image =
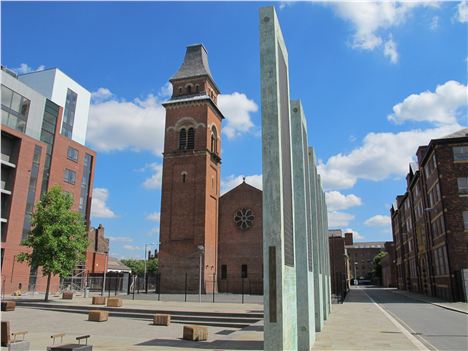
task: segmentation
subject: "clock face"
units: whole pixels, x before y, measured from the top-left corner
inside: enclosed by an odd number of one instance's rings
[[[245,208],[241,208],[243,209],[238,209],[235,213],[234,218],[234,222],[238,229],[243,230],[248,230],[253,224],[254,219],[255,217],[252,210]]]

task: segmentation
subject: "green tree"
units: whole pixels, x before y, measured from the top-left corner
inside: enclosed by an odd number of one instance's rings
[[[54,186],[45,194],[37,205],[32,217],[31,225],[32,229],[29,234],[28,238],[21,243],[31,248],[33,252],[29,253],[23,252],[16,257],[19,262],[26,261],[32,267],[42,267],[43,276],[47,276],[47,285],[45,297],[45,301],[48,301],[51,276],[54,275],[66,276],[70,275],[77,264],[85,259],[85,253],[88,246],[88,241],[85,224],[82,217],[79,213],[72,210],[73,201],[71,195],[63,192],[59,186]]]
[[[121,262],[132,270],[132,274],[135,274],[139,276],[143,276],[144,274],[144,260],[140,259],[122,259]],[[157,271],[158,267],[158,259],[156,258],[152,258],[147,261],[147,274],[153,274]]]
[[[386,256],[387,254],[386,252],[382,251],[380,251],[373,259],[373,274],[374,278],[378,278],[380,282],[382,278],[382,269],[381,262],[382,258]]]

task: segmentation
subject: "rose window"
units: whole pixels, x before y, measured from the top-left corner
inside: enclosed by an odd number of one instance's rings
[[[252,225],[255,217],[254,216],[253,211],[250,209],[243,208],[238,210],[237,210],[234,216],[234,221],[237,227],[241,230],[245,230],[249,229]]]

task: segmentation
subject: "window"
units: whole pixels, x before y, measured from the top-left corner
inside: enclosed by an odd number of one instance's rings
[[[187,87],[187,94],[191,94],[192,92],[192,87],[193,86],[189,85]]]
[[[221,265],[221,279],[227,279],[227,265]]]
[[[190,128],[188,129],[187,144],[187,149],[192,150],[194,149],[194,145],[195,133],[194,128]]]
[[[211,152],[217,154],[217,131],[215,127],[216,126],[212,126],[211,133]]]
[[[28,116],[30,104],[30,100],[17,93],[3,85],[1,87],[1,101],[2,119],[2,123],[12,128],[22,132],[25,132]]]
[[[468,230],[468,211],[464,211],[463,214],[464,226],[465,230]]]
[[[84,159],[84,165],[82,177],[81,187],[80,194],[79,209],[83,217],[86,218],[88,206],[89,190],[91,175],[92,168],[93,156],[86,153]]]
[[[434,153],[431,158],[425,167],[425,173],[426,177],[429,177],[435,169],[437,165],[435,155]]]
[[[36,192],[36,188],[39,170],[39,166],[42,149],[39,145],[35,145],[33,160],[30,174],[30,178],[28,190],[27,200],[25,214],[23,226],[22,240],[27,239],[30,231],[32,214],[34,207],[34,203]]]
[[[438,183],[430,190],[429,195],[429,203],[431,208],[441,200],[440,190],[439,183]]]
[[[464,177],[462,178],[458,178],[457,180],[458,186],[458,190],[459,194],[468,194],[468,177]]]
[[[77,94],[73,91],[71,89],[67,89],[67,93],[64,112],[63,114],[62,129],[61,134],[71,139],[72,135],[74,122],[76,106],[77,102]]]
[[[437,217],[431,225],[433,238],[441,235],[445,233],[445,227],[444,222],[442,214],[441,216]]]
[[[179,133],[179,149],[184,150],[186,148],[187,138],[187,132],[185,128],[182,128]]]
[[[199,89],[200,91],[199,86],[197,83],[196,88],[196,93],[199,93]]]
[[[467,161],[468,159],[468,146],[461,146],[459,147],[453,147],[453,151],[454,161]]]
[[[75,162],[79,161],[78,160],[78,150],[72,147],[68,147],[67,156],[67,158]]]
[[[182,182],[185,183],[186,183],[187,177],[187,172],[183,172],[181,173],[182,177]]]
[[[179,95],[182,95],[183,91],[182,87],[179,87]]]
[[[243,264],[241,267],[241,278],[247,278],[248,276],[248,269],[247,265]]]
[[[64,181],[70,184],[75,184],[76,180],[76,172],[69,169],[65,169],[64,176]]]

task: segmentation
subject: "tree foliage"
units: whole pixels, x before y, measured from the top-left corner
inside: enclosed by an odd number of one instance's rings
[[[386,256],[387,254],[386,252],[382,251],[380,251],[373,259],[373,274],[375,278],[379,278],[380,280],[382,277],[382,269],[381,262],[382,258]]]
[[[88,240],[85,224],[82,215],[72,210],[73,201],[71,195],[63,192],[59,186],[54,186],[45,194],[37,205],[32,217],[31,224],[32,228],[27,239],[22,242],[22,244],[33,249],[31,253],[23,252],[16,257],[19,262],[26,261],[32,267],[41,267],[44,276],[48,276],[50,282],[50,275],[57,275],[66,276],[70,275],[77,264],[85,259],[85,253],[88,246]],[[48,296],[49,286],[49,281],[46,293],[46,301]]]
[[[144,274],[144,260],[138,259],[140,260],[134,259],[124,259],[123,258],[122,263],[129,267],[132,271],[132,274],[135,274],[139,276],[143,276]],[[158,259],[156,258],[152,258],[147,261],[147,274],[155,274],[158,268]]]

